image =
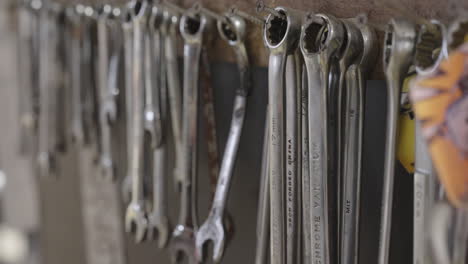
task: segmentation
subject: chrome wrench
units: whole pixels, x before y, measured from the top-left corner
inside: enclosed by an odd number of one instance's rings
[[[245,21],[239,17],[225,14],[226,20],[217,22],[218,30],[223,39],[227,41],[229,45],[233,47],[236,55],[238,67],[240,74],[240,85],[236,91],[229,135],[226,145],[220,170],[214,199],[208,216],[196,234],[196,243],[197,255],[202,261],[205,257],[204,247],[208,241],[212,241],[214,245],[212,257],[215,263],[220,263],[223,256],[226,243],[226,235],[224,222],[225,210],[229,188],[234,168],[245,116],[247,97],[251,85],[250,74],[250,70],[247,52],[244,43],[246,28]]]
[[[198,82],[200,59],[204,35],[211,26],[211,20],[202,13],[189,9],[182,15],[180,23],[180,31],[184,41],[184,70],[183,87],[184,95],[182,123],[182,136],[183,155],[181,158],[181,173],[184,178],[181,183],[181,203],[178,222],[172,234],[172,239],[170,243],[170,247],[173,263],[180,263],[184,255],[188,263],[199,263],[196,256],[195,233],[197,226],[196,188],[197,170],[197,127],[198,105]]]
[[[384,57],[384,70],[386,77],[388,91],[386,139],[384,168],[383,191],[380,238],[378,260],[378,264],[387,264],[389,260],[389,256],[393,195],[393,189],[395,166],[396,140],[397,136],[397,123],[400,104],[400,96],[402,83],[406,75],[413,60],[417,34],[415,25],[407,20],[401,19],[391,19],[387,27],[385,36]]]
[[[270,52],[268,76],[269,76],[269,95],[270,119],[269,123],[270,129],[269,141],[270,159],[269,173],[270,181],[271,209],[270,227],[271,263],[285,263],[285,225],[284,221],[285,213],[284,197],[285,161],[285,138],[284,105],[283,101],[284,95],[285,68],[288,55],[293,53],[297,46],[301,18],[299,14],[292,10],[282,7],[278,7],[274,10],[280,14],[270,14],[266,20],[263,35],[264,41]]]
[[[145,237],[147,233],[148,223],[146,216],[146,211],[144,207],[143,184],[143,168],[142,164],[143,160],[143,110],[144,82],[143,78],[144,66],[144,47],[142,46],[144,42],[144,27],[146,26],[148,9],[146,1],[136,1],[131,14],[131,19],[133,27],[133,52],[131,97],[132,115],[131,121],[128,125],[132,126],[131,155],[128,174],[132,176],[132,198],[130,203],[127,208],[125,221],[126,231],[135,234],[136,242],[141,242]]]
[[[343,194],[341,202],[342,203],[341,214],[341,263],[345,263],[358,264],[359,228],[360,196],[360,189],[362,170],[362,149],[364,137],[363,135],[364,117],[366,76],[371,66],[375,61],[376,53],[376,35],[374,30],[364,21],[359,18],[355,18],[352,22],[356,25],[359,30],[357,33],[362,40],[362,50],[356,62],[347,69],[345,78],[346,88],[346,98],[344,102],[344,115],[343,150],[344,152],[342,177],[342,190]]]
[[[334,263],[336,250],[334,242],[334,233],[330,230],[334,228],[329,225],[329,199],[330,193],[329,178],[334,176],[330,174],[328,155],[330,147],[328,133],[329,128],[328,119],[330,105],[329,94],[329,79],[331,66],[338,63],[340,49],[343,44],[345,32],[341,22],[334,17],[321,14],[308,17],[302,28],[300,43],[307,71],[308,94],[309,148],[309,165],[311,196],[310,224],[311,232],[311,257],[312,263],[320,263],[327,264]]]

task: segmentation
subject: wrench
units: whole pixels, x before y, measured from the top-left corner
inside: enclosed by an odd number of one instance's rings
[[[257,226],[256,230],[257,238],[256,249],[255,264],[263,264],[268,263],[268,256],[270,233],[269,223],[270,221],[270,205],[269,198],[270,200],[269,177],[268,173],[269,169],[269,151],[268,149],[269,145],[268,136],[270,133],[268,125],[269,123],[269,108],[267,105],[266,114],[264,140],[263,144],[262,161],[261,171],[260,188],[260,192],[258,205]]]
[[[379,264],[388,264],[390,241],[393,194],[393,189],[395,165],[396,140],[397,136],[398,115],[400,103],[400,96],[402,83],[413,60],[415,49],[416,37],[416,26],[412,23],[403,19],[391,19],[387,27],[385,37],[384,58],[384,71],[386,76],[388,93],[387,91],[387,116],[386,141],[384,167],[382,210],[378,260]]]
[[[107,21],[112,11],[112,7],[109,5],[104,5],[100,8],[97,20],[97,60],[98,64],[97,71],[97,82],[99,98],[99,110],[100,152],[99,163],[101,171],[103,177],[109,180],[115,179],[115,166],[113,161],[111,137],[111,120],[115,115],[116,107],[109,93],[108,82],[109,52],[109,36],[107,26]]]
[[[180,160],[182,155],[181,128],[182,127],[181,120],[181,95],[179,71],[179,67],[177,57],[177,30],[179,23],[179,15],[168,7],[164,11],[165,21],[167,21],[166,25],[162,29],[164,36],[164,40],[165,58],[167,70],[168,93],[171,119],[172,123],[172,131],[174,139],[175,162],[174,167],[174,176],[176,188],[180,192],[181,189],[182,175],[180,171]]]
[[[360,193],[362,156],[364,115],[365,97],[365,76],[371,65],[375,62],[376,52],[376,38],[375,31],[365,22],[356,17],[352,21],[359,31],[357,33],[361,39],[362,49],[358,58],[346,71],[345,81],[346,85],[345,90],[346,97],[344,103],[344,118],[343,122],[344,128],[342,136],[344,153],[343,157],[342,188],[343,195],[341,201],[342,205],[341,212],[341,263],[350,263],[357,264],[358,260]]]
[[[146,1],[136,1],[130,14],[133,28],[133,51],[131,97],[132,114],[131,122],[128,123],[132,127],[131,154],[128,174],[132,176],[132,196],[131,201],[127,208],[125,221],[126,231],[135,234],[136,242],[140,242],[145,238],[147,231],[148,223],[144,206],[143,186],[143,168],[142,164],[143,158],[143,119],[144,73],[144,47],[142,46],[144,42],[144,27],[146,26],[148,9]]]
[[[329,223],[329,214],[330,208],[329,200],[331,188],[329,181],[333,174],[331,174],[330,165],[327,159],[330,147],[330,140],[327,133],[330,128],[328,117],[330,105],[329,92],[330,81],[329,77],[332,66],[338,64],[340,49],[343,45],[345,32],[342,23],[332,16],[318,14],[314,16],[309,16],[302,27],[300,45],[304,58],[308,79],[308,118],[309,126],[309,166],[311,195],[309,199],[311,208],[310,213],[311,245],[310,254],[312,263],[322,263],[326,264],[333,263],[336,255],[333,227]]]
[[[183,155],[181,158],[181,173],[184,177],[181,183],[181,203],[178,222],[172,234],[172,238],[170,244],[170,249],[173,263],[180,263],[184,255],[187,263],[198,263],[195,245],[195,231],[197,227],[196,189],[197,169],[197,130],[198,96],[198,80],[201,50],[205,32],[209,30],[211,26],[211,20],[205,15],[190,8],[182,15],[180,23],[180,31],[184,41],[184,75],[183,82],[184,96],[183,94],[184,101],[182,121],[182,136]]]
[[[237,16],[229,16],[225,14],[227,23],[219,20],[217,24],[218,30],[223,39],[227,41],[229,45],[233,47],[236,55],[238,67],[240,74],[240,85],[236,91],[229,135],[226,145],[220,170],[213,202],[208,217],[201,226],[196,235],[196,241],[197,255],[202,261],[205,257],[204,247],[208,241],[213,242],[214,246],[212,257],[215,263],[219,263],[223,256],[226,243],[226,235],[224,221],[225,211],[228,193],[235,163],[244,121],[245,115],[247,96],[251,87],[250,70],[247,53],[244,42],[246,31],[246,25],[244,20]]]
[[[271,209],[270,227],[271,263],[285,263],[285,226],[284,219],[285,215],[284,196],[284,164],[286,156],[284,146],[285,142],[284,113],[284,102],[283,104],[284,92],[285,68],[288,55],[293,53],[297,46],[298,37],[300,29],[300,15],[293,10],[281,7],[274,8],[279,14],[270,14],[267,18],[264,29],[264,41],[270,52],[268,77],[269,75],[270,137],[269,143],[270,159],[269,173],[270,181]]]
[[[166,181],[167,165],[167,139],[163,133],[160,144],[153,152],[153,206],[152,210],[148,216],[148,220],[149,238],[158,238],[158,246],[161,248],[165,247],[169,238],[169,231],[170,229],[167,209],[166,194],[167,185]],[[160,72],[155,74],[159,74],[161,79],[158,85],[159,89],[153,89],[152,93],[159,93],[159,98],[161,107],[160,112],[161,133],[166,132],[166,111],[167,103],[166,87],[163,76],[166,74],[164,67],[160,67]],[[160,30],[159,28],[167,17],[161,17],[163,14],[162,6],[153,6],[150,21],[150,29],[152,26],[153,34]],[[151,59],[153,64],[160,64],[161,66],[165,64],[164,60],[163,37],[161,33],[158,39],[154,39],[154,41],[159,41],[159,54],[153,54]]]

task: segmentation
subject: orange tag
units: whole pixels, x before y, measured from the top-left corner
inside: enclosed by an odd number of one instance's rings
[[[442,62],[438,69],[431,75],[423,77],[417,77],[412,86],[410,96],[413,102],[416,118],[422,122],[422,130],[430,151],[435,168],[451,202],[456,206],[468,208],[468,42],[451,54],[449,58]]]

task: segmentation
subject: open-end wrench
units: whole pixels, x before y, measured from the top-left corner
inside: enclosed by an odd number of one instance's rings
[[[165,21],[167,21],[166,25],[162,27],[162,32],[164,35],[165,62],[167,69],[167,80],[170,111],[173,138],[174,142],[174,155],[175,159],[174,170],[174,177],[176,189],[180,191],[182,176],[180,169],[180,160],[182,155],[181,128],[182,130],[181,117],[182,106],[181,103],[182,99],[181,95],[179,71],[179,65],[177,55],[177,31],[179,23],[179,15],[169,7],[164,10]]]
[[[152,67],[152,69],[159,69],[159,72],[153,72],[152,74],[160,75],[159,83],[152,87],[152,93],[156,93],[160,94],[156,97],[160,100],[159,104],[160,106],[159,110],[161,131],[161,141],[153,151],[153,206],[152,210],[148,215],[148,227],[150,239],[158,239],[158,245],[161,249],[166,246],[170,233],[166,196],[167,183],[166,179],[167,171],[167,137],[165,134],[167,131],[167,108],[167,97],[166,86],[164,77],[166,73],[163,66],[165,64],[163,44],[163,36],[158,33],[165,22],[166,17],[163,16],[164,8],[162,5],[153,5],[149,21],[150,32],[158,34],[158,38],[153,40],[160,42],[153,45],[158,45],[159,49],[154,48],[153,52],[157,52],[160,54],[147,54],[148,57],[151,57],[151,63],[162,65],[159,67]]]
[[[204,35],[212,25],[210,18],[203,14],[192,9],[188,9],[183,15],[180,22],[180,31],[184,41],[184,60],[183,97],[182,136],[183,155],[181,158],[181,173],[183,177],[181,184],[181,203],[178,222],[173,232],[170,247],[173,263],[180,263],[184,256],[187,263],[199,263],[196,256],[195,233],[197,226],[197,209],[196,190],[197,168],[197,130],[198,102],[198,81],[201,51],[203,43]]]
[[[269,106],[270,112],[269,125],[270,129],[269,142],[270,159],[269,174],[270,179],[271,211],[270,225],[271,263],[285,263],[285,209],[284,196],[285,192],[284,188],[285,176],[285,119],[284,94],[285,72],[287,56],[293,53],[297,47],[299,33],[301,20],[300,15],[294,11],[283,7],[278,7],[274,9],[279,14],[270,14],[267,18],[264,29],[264,41],[270,52],[268,75],[269,77]]]
[[[108,114],[111,122],[115,122],[119,113],[118,106],[117,97],[120,93],[119,81],[120,67],[122,59],[123,40],[122,33],[121,21],[122,9],[119,7],[112,7],[111,11],[106,21],[107,23],[109,37],[113,40],[109,42],[110,45],[108,74],[107,79],[108,97],[109,95],[108,104],[113,106],[109,108],[110,112]]]
[[[343,132],[342,136],[343,144],[342,188],[341,213],[340,219],[341,231],[340,249],[341,247],[340,263],[358,264],[358,258],[360,195],[361,174],[363,135],[365,96],[365,77],[371,65],[375,60],[377,50],[375,32],[366,22],[357,18],[352,20],[359,30],[357,33],[362,40],[362,49],[356,62],[349,67],[346,72],[345,89],[346,98],[343,102]]]
[[[385,37],[384,55],[383,59],[388,91],[387,94],[387,116],[386,139],[384,167],[383,190],[381,223],[378,264],[387,264],[389,259],[392,214],[393,192],[395,166],[396,144],[398,120],[398,116],[400,105],[400,96],[402,83],[406,75],[413,60],[417,34],[415,24],[404,19],[391,19],[387,27]]]
[[[99,161],[99,166],[102,176],[107,179],[112,180],[115,178],[115,169],[112,155],[111,132],[111,119],[115,116],[116,106],[111,98],[112,95],[109,94],[108,85],[109,55],[109,34],[107,26],[107,21],[112,11],[112,7],[109,5],[102,5],[98,11],[97,22],[97,75],[97,86],[99,101],[98,111],[99,119],[99,126],[100,138],[99,143],[100,152]]]
[[[302,28],[300,43],[307,71],[308,95],[309,139],[309,165],[311,196],[310,224],[311,232],[311,250],[310,254],[312,263],[321,263],[325,264],[334,263],[333,259],[336,258],[336,247],[334,239],[334,227],[329,224],[329,213],[330,209],[329,199],[330,193],[332,186],[329,186],[330,177],[335,176],[330,173],[328,156],[329,150],[329,144],[328,131],[330,126],[328,122],[329,108],[334,106],[329,104],[329,79],[331,66],[338,63],[340,49],[343,43],[345,33],[342,24],[334,17],[321,14],[308,17]]]
[[[263,264],[268,263],[270,231],[270,202],[269,173],[269,133],[270,135],[269,126],[269,108],[267,105],[266,114],[265,131],[264,136],[262,158],[261,174],[260,185],[257,220],[256,234],[257,236],[256,247],[255,264]]]
[[[136,1],[133,7],[133,12],[130,13],[132,17],[131,19],[133,27],[133,52],[131,98],[132,114],[131,122],[127,125],[132,126],[131,155],[128,171],[132,178],[132,198],[130,203],[127,208],[126,212],[125,225],[127,232],[135,233],[135,238],[137,242],[141,242],[145,238],[148,223],[144,206],[143,186],[143,168],[142,164],[143,160],[143,110],[144,82],[143,78],[144,66],[144,49],[143,45],[144,41],[144,27],[146,27],[148,7],[146,1]]]
[[[236,91],[229,134],[224,153],[214,198],[208,217],[197,232],[196,237],[197,256],[202,260],[205,258],[206,253],[204,248],[209,240],[213,243],[213,259],[215,263],[219,263],[223,256],[226,243],[226,235],[224,223],[225,209],[231,180],[236,159],[245,116],[247,97],[251,84],[251,76],[247,53],[244,42],[246,31],[246,25],[244,20],[239,17],[226,15],[226,21],[217,21],[218,30],[223,39],[227,41],[229,45],[233,47],[236,55],[238,67],[240,74],[240,85]]]

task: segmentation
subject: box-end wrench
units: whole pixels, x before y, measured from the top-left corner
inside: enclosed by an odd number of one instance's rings
[[[285,117],[284,94],[285,72],[287,56],[293,53],[297,47],[299,33],[301,20],[300,15],[294,11],[283,7],[278,7],[274,9],[279,14],[270,14],[266,19],[263,35],[265,44],[270,51],[268,75],[269,77],[269,106],[270,112],[269,125],[270,129],[269,142],[270,158],[269,175],[270,179],[271,211],[270,225],[271,263],[285,263],[286,260],[285,255],[286,251],[285,242],[285,205],[284,196],[285,192],[284,188],[285,176]]]
[[[148,223],[144,206],[143,185],[143,168],[142,164],[143,160],[143,120],[144,72],[144,34],[144,27],[146,26],[148,9],[146,1],[136,1],[133,10],[130,14],[133,28],[133,51],[131,98],[132,114],[131,122],[127,125],[132,126],[131,155],[128,171],[132,178],[132,196],[131,201],[126,210],[125,225],[127,232],[135,233],[135,238],[137,242],[141,242],[146,236]]]
[[[359,30],[358,34],[362,40],[362,51],[356,62],[348,68],[345,78],[346,86],[346,98],[344,102],[344,122],[343,145],[344,156],[343,160],[342,197],[341,219],[340,223],[341,227],[341,263],[346,263],[357,264],[358,262],[360,195],[362,153],[362,149],[364,137],[363,135],[366,77],[368,71],[375,60],[377,49],[375,31],[364,21],[358,18],[352,20]]]
[[[115,178],[115,169],[112,155],[111,130],[111,120],[115,116],[116,106],[109,93],[108,88],[109,53],[109,32],[107,26],[107,21],[112,11],[112,7],[106,4],[101,6],[97,16],[97,81],[97,86],[99,102],[98,108],[99,122],[99,150],[100,155],[98,160],[100,172],[105,179],[112,180]]]
[[[339,52],[344,40],[344,29],[340,21],[333,17],[321,14],[308,17],[302,28],[300,43],[307,71],[308,95],[309,139],[309,165],[311,196],[310,204],[311,208],[310,213],[311,245],[310,254],[312,263],[322,263],[326,264],[333,263],[336,254],[332,231],[333,227],[329,226],[329,202],[330,190],[329,181],[330,175],[328,158],[329,148],[328,132],[329,128],[328,120],[329,108],[335,106],[329,106],[329,79],[331,66],[338,63]]]
[[[403,19],[391,19],[387,27],[385,35],[383,60],[387,86],[387,118],[384,168],[382,208],[380,238],[378,260],[378,264],[387,264],[389,260],[389,256],[391,229],[393,194],[395,163],[398,116],[400,105],[400,96],[402,83],[406,75],[413,60],[417,34],[415,24]]]
[[[181,132],[182,126],[181,121],[182,101],[180,84],[179,65],[177,55],[177,31],[179,23],[179,15],[168,7],[165,9],[164,13],[167,23],[162,29],[164,35],[164,44],[165,54],[164,52],[167,70],[167,78],[169,102],[173,139],[174,141],[174,169],[173,173],[176,188],[180,193],[182,180],[182,175],[180,169],[180,163],[182,152]]]
[[[157,239],[159,248],[165,247],[168,241],[170,233],[170,229],[168,216],[166,195],[167,185],[166,177],[167,173],[167,137],[165,134],[167,131],[167,89],[164,76],[166,75],[164,64],[166,63],[164,59],[164,36],[160,33],[162,26],[166,23],[164,13],[164,7],[160,5],[152,7],[149,23],[150,31],[159,35],[158,38],[153,39],[154,42],[159,41],[159,43],[152,43],[160,47],[153,50],[151,58],[153,64],[160,64],[160,67],[154,67],[151,69],[159,69],[159,72],[152,72],[160,76],[159,83],[153,87],[152,92],[160,94],[156,97],[160,102],[160,110],[161,142],[153,151],[153,207],[148,216],[149,239]]]
[[[184,256],[187,263],[199,263],[196,256],[195,233],[197,226],[197,207],[196,190],[197,168],[197,140],[198,92],[198,81],[200,61],[200,57],[203,43],[204,35],[211,26],[211,20],[205,15],[190,8],[182,15],[180,23],[180,31],[184,41],[184,60],[183,97],[182,136],[183,155],[181,158],[181,173],[183,177],[181,184],[181,202],[178,223],[173,231],[170,246],[171,254],[173,263],[180,263]]]
[[[263,264],[268,263],[269,248],[270,238],[270,199],[269,176],[269,133],[270,135],[269,126],[269,108],[267,105],[266,112],[265,129],[263,145],[262,158],[261,172],[260,187],[258,206],[257,222],[256,233],[257,236],[256,247],[255,264]]]
[[[413,205],[413,264],[421,264],[431,262],[427,240],[427,231],[429,228],[430,213],[433,208],[436,201],[436,177],[427,144],[422,132],[422,126],[421,121],[416,121],[415,128],[415,161]],[[436,32],[427,29],[423,25],[417,39],[414,62],[418,75],[418,79],[427,77],[436,72],[442,60],[448,56],[446,33],[446,29],[444,25],[434,19],[431,23],[435,26]],[[423,90],[419,90],[417,86],[412,85],[410,92],[410,96],[414,103],[418,103],[418,100],[424,100],[426,96]],[[434,51],[439,49],[439,55],[434,58]]]
[[[228,193],[236,159],[245,116],[247,98],[251,85],[251,75],[247,52],[244,43],[246,31],[246,23],[241,17],[225,14],[226,20],[217,22],[218,31],[223,39],[227,41],[229,45],[233,47],[236,55],[238,68],[240,75],[240,85],[236,90],[229,134],[224,153],[220,170],[213,202],[208,217],[197,232],[196,237],[197,256],[202,260],[206,258],[205,246],[209,240],[213,243],[213,259],[215,263],[219,263],[223,257],[226,244],[226,235],[224,221],[225,211]]]

